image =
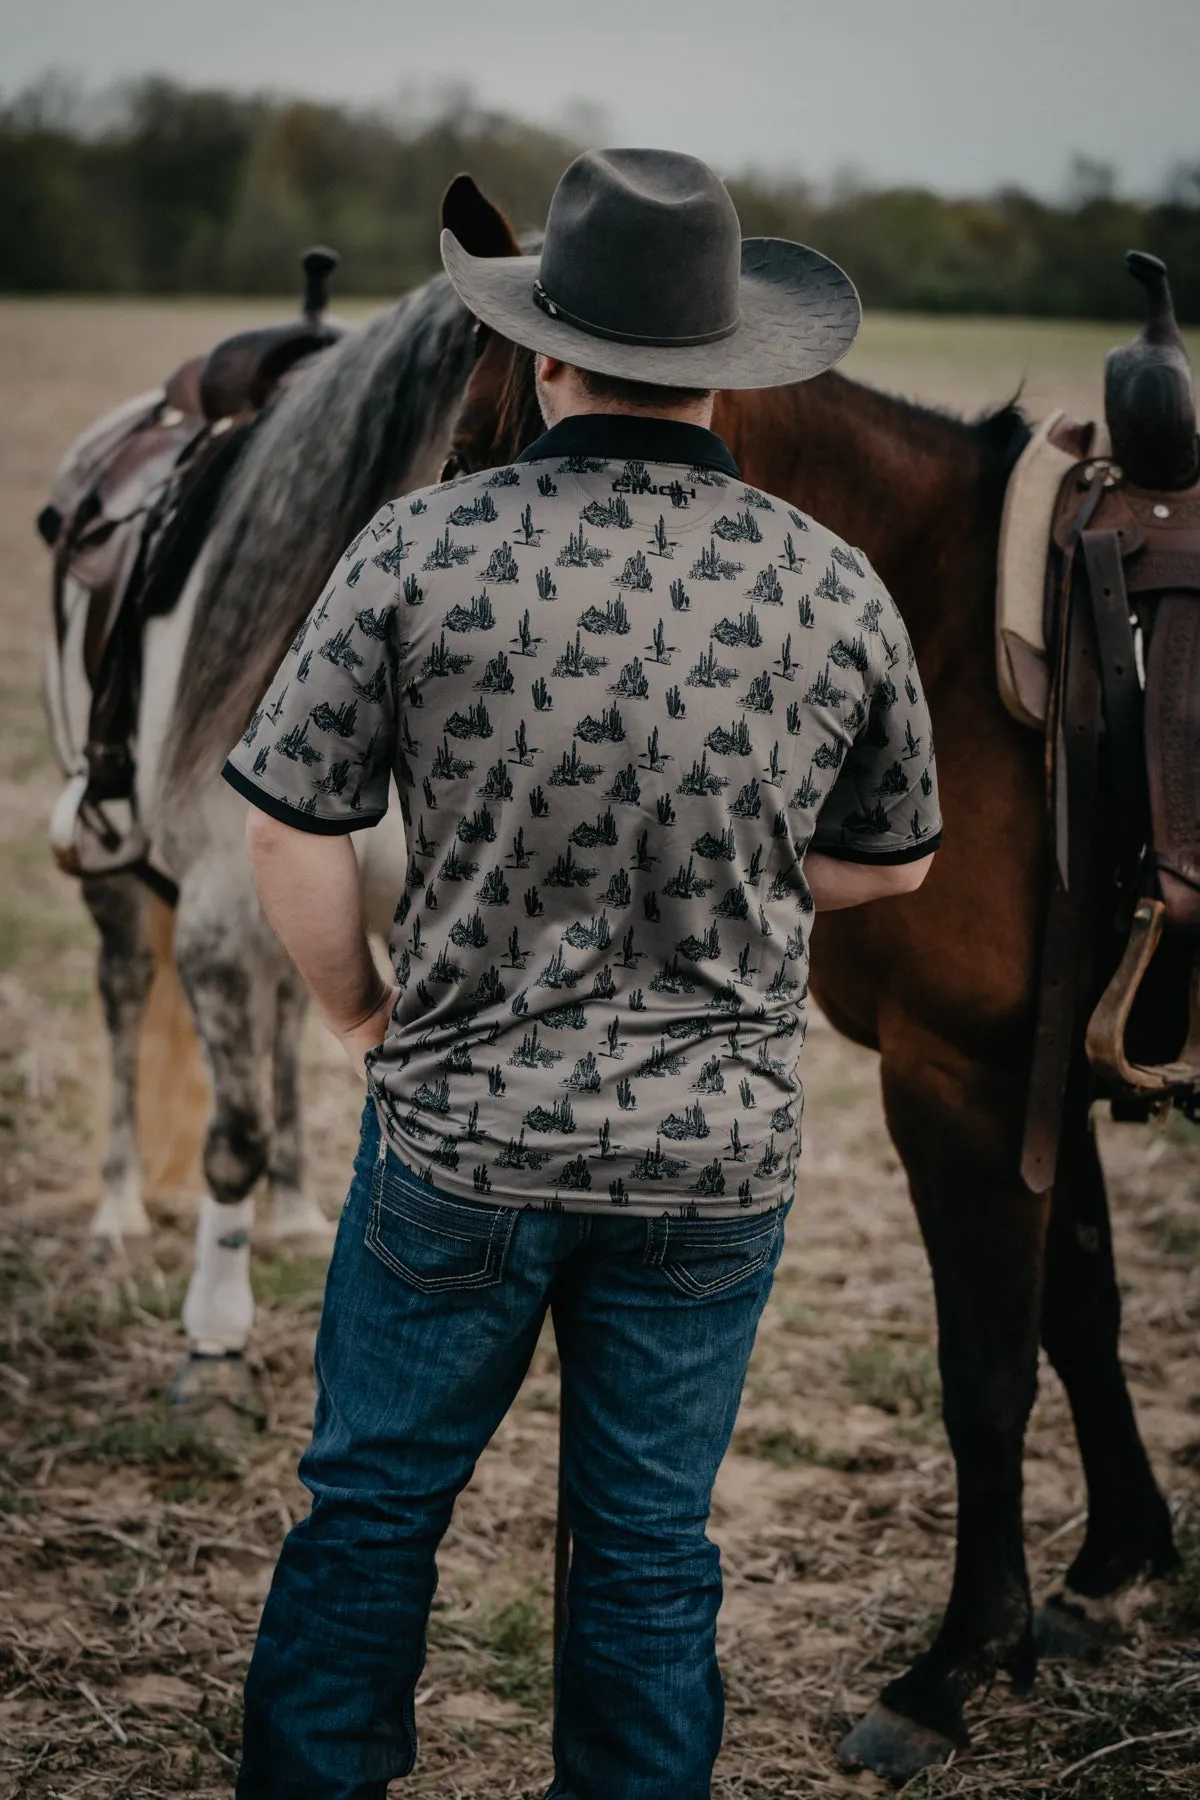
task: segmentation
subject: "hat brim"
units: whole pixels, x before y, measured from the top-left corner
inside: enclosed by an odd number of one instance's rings
[[[599,374],[673,387],[753,389],[807,380],[834,366],[851,347],[861,323],[861,305],[852,281],[838,265],[810,247],[780,239],[748,238],[742,244],[739,324],[729,336],[707,345],[675,347],[623,343],[597,336],[541,310],[532,295],[540,269],[540,256],[477,257],[466,251],[450,230],[441,232],[442,261],[457,293],[475,317],[519,345]]]

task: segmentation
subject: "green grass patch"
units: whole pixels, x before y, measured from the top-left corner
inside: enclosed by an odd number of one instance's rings
[[[847,1352],[844,1365],[844,1381],[857,1400],[890,1414],[902,1417],[936,1417],[940,1414],[941,1388],[935,1353],[929,1347],[878,1336]]]
[[[1181,1559],[1181,1566],[1176,1574],[1163,1583],[1158,1597],[1147,1613],[1148,1617],[1169,1631],[1191,1633],[1200,1631],[1200,1528],[1191,1527],[1178,1534],[1177,1545]],[[1196,1689],[1200,1695],[1200,1682]]]
[[[6,1272],[12,1301],[20,1294],[24,1301],[23,1311],[47,1346],[62,1356],[85,1355],[95,1341],[118,1338],[129,1326],[149,1319],[173,1323],[179,1318],[187,1282],[186,1271],[167,1276],[160,1271],[139,1277],[116,1280],[98,1274],[92,1282],[64,1290],[54,1288],[43,1271],[27,1260]],[[5,1271],[0,1270],[0,1299],[4,1299]]]
[[[552,1680],[552,1655],[551,1630],[540,1603],[535,1597],[525,1595],[481,1616],[477,1634],[480,1645],[489,1651],[494,1661],[494,1671],[488,1685],[500,1696],[540,1710],[550,1704]]]
[[[860,1445],[852,1450],[826,1448],[810,1435],[797,1434],[788,1428],[761,1430],[748,1428],[735,1434],[734,1447],[739,1453],[757,1457],[785,1470],[807,1465],[851,1473],[881,1472],[893,1466],[896,1458],[882,1445]]]
[[[734,1434],[733,1447],[735,1451],[767,1461],[782,1469],[790,1469],[804,1465],[827,1466],[825,1456],[815,1438],[798,1434],[787,1428],[767,1430],[743,1429]]]
[[[0,1488],[0,1515],[26,1515],[37,1511],[37,1501],[33,1496],[19,1491]]]
[[[21,904],[10,895],[0,897],[0,973],[8,973],[19,967],[27,974],[40,970],[53,971],[57,960],[69,952],[90,947],[95,941],[94,927],[82,909],[60,910],[44,902]]]
[[[256,1301],[268,1306],[291,1302],[302,1302],[318,1309],[322,1303],[329,1258],[318,1255],[299,1255],[293,1256],[267,1255],[255,1257],[252,1267],[252,1278]]]
[[[1185,1727],[1193,1721],[1200,1734],[1200,1710],[1194,1693],[1190,1698],[1162,1687],[1135,1691],[1079,1686],[1078,1699],[1086,1709],[1086,1716],[1072,1725],[1054,1747],[1059,1764],[1067,1766],[1127,1738],[1140,1738]],[[1150,1771],[1159,1776],[1176,1756],[1191,1761],[1195,1754],[1196,1740],[1178,1740],[1160,1745],[1133,1745],[1127,1750],[1116,1750],[1080,1773],[1064,1791],[1089,1800],[1143,1800],[1147,1792],[1168,1792],[1168,1788],[1151,1788],[1146,1780]]]
[[[818,1329],[818,1317],[811,1307],[796,1299],[786,1298],[775,1300],[771,1309],[775,1321],[784,1329],[798,1333],[810,1333]]]
[[[201,1430],[190,1426],[176,1426],[164,1411],[108,1422],[90,1432],[85,1439],[85,1452],[91,1456],[126,1463],[135,1463],[152,1470],[175,1470],[184,1465],[212,1476],[234,1477],[240,1473],[239,1465],[221,1445]]]
[[[1177,1147],[1194,1152],[1200,1149],[1200,1122],[1191,1121],[1179,1108],[1174,1108],[1166,1114],[1161,1124],[1161,1132],[1171,1144]]]
[[[1164,1255],[1194,1259],[1200,1251],[1200,1224],[1180,1215],[1165,1215],[1142,1224],[1143,1232]]]

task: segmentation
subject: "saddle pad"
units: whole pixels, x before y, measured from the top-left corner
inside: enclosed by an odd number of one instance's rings
[[[998,546],[996,612],[996,649],[999,692],[1006,709],[1019,723],[1040,730],[1045,720],[1048,692],[1044,634],[1044,602],[1047,564],[1055,506],[1065,475],[1081,459],[1078,448],[1067,449],[1055,436],[1067,436],[1065,414],[1060,410],[1049,415],[1038,426],[1012,472],[1007,486]],[[1106,433],[1099,427],[1093,435],[1090,455],[1103,455],[1107,448]]]

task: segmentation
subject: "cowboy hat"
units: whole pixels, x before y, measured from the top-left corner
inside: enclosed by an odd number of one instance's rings
[[[441,233],[442,260],[456,290],[472,314],[507,338],[527,348],[600,374],[671,387],[756,388],[809,379],[840,361],[856,337],[862,311],[853,283],[834,262],[807,246],[777,238],[742,238],[737,212],[723,183],[702,160],[663,150],[616,149],[583,153],[566,169],[552,197],[541,253],[515,257],[477,257],[466,251],[449,229]]]

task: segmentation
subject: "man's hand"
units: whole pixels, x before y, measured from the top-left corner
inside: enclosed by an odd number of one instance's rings
[[[399,987],[394,985],[386,989],[385,996],[367,1016],[351,1028],[337,1031],[338,1039],[352,1067],[358,1075],[363,1075],[366,1055],[382,1043],[389,1028],[392,1012],[400,993]]]
[[[384,1040],[399,990],[385,983],[375,965],[362,923],[357,859],[349,836],[314,834],[290,826],[252,807],[247,816],[247,841],[262,907],[282,946],[305,981],[323,1019],[340,1042],[356,1074],[362,1075],[365,1056]]]

